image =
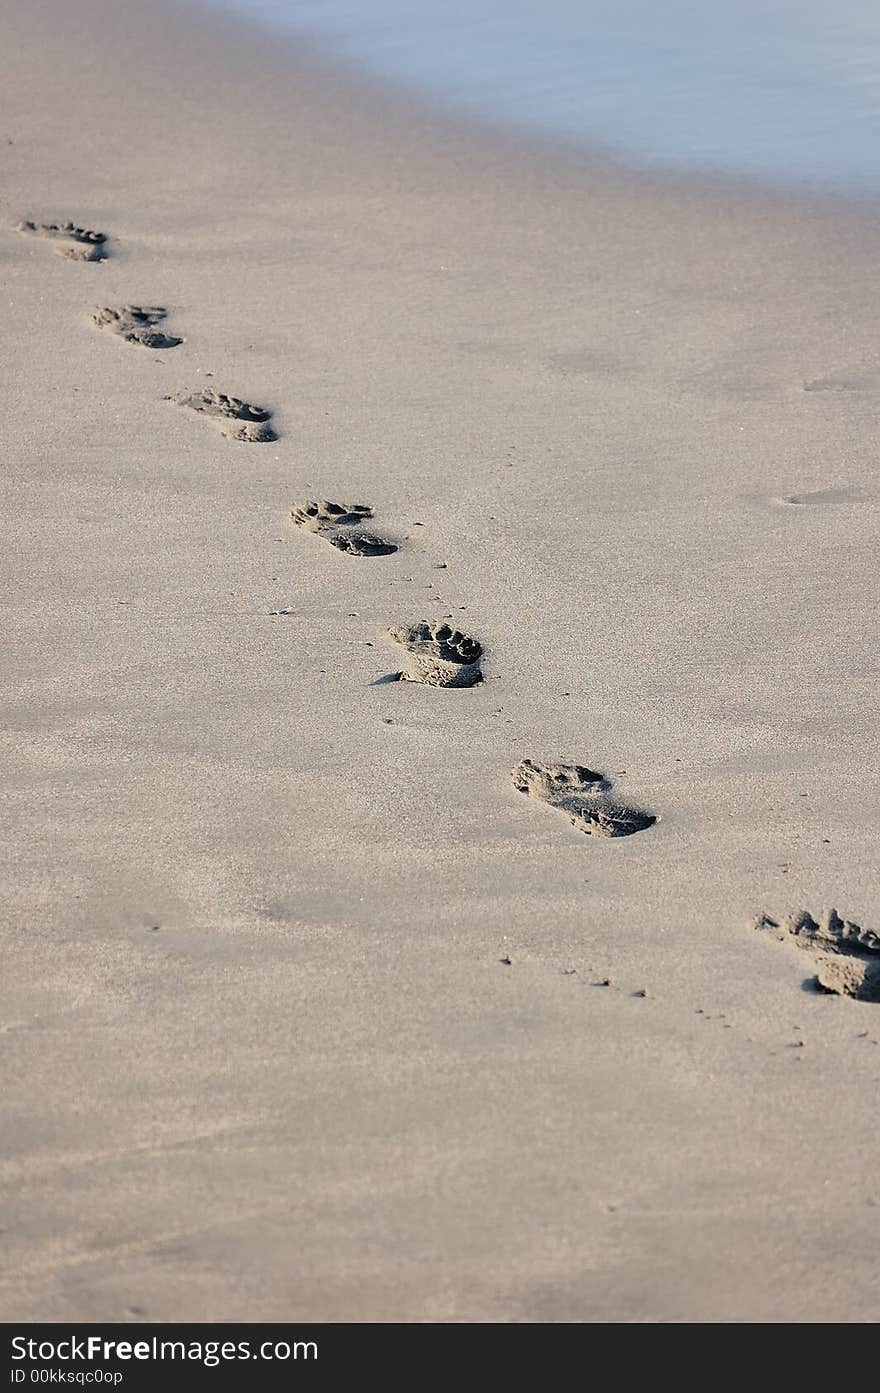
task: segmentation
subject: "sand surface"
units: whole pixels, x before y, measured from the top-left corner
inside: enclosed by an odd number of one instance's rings
[[[159,4],[6,0],[2,57],[2,610],[2,1316],[13,1320],[868,1321],[877,1317],[880,1006],[813,991],[814,955],[752,919],[829,908],[877,930],[878,327],[880,232],[875,212],[632,174],[462,128],[347,80],[262,35]],[[631,837],[587,837],[562,810],[516,791],[510,773],[521,760],[583,764],[613,785],[606,796],[659,818]],[[390,681],[403,651],[382,635],[422,620],[449,622],[482,644],[482,684],[459,688]],[[290,509],[312,498],[371,505],[370,531],[400,544],[395,554],[362,558],[291,522]],[[209,389],[267,407],[275,442],[227,439],[219,419],[164,400]],[[92,323],[96,308],[166,306],[161,330],[186,342],[152,350]],[[58,242],[15,232],[19,219],[73,223],[109,234],[102,262],[57,256]]]

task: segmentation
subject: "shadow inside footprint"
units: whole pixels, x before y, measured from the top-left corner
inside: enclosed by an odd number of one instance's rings
[[[398,549],[395,544],[389,543],[373,535],[364,533],[340,533],[328,538],[331,545],[346,553],[362,557],[381,556],[395,553]]]
[[[514,786],[521,793],[546,803],[567,815],[574,826],[586,834],[610,838],[630,836],[651,826],[657,821],[656,815],[606,797],[612,785],[604,775],[585,766],[561,764],[545,764],[526,758],[516,766],[512,775]]]
[[[243,400],[209,389],[203,389],[191,394],[173,395],[165,398],[174,404],[182,406],[215,420],[226,438],[252,443],[264,443],[277,441],[278,437],[269,423],[273,414],[269,409],[253,405]]]
[[[167,334],[155,327],[167,317],[167,311],[164,307],[127,305],[118,307],[102,307],[93,314],[93,322],[100,328],[104,328],[122,337],[125,341],[154,349],[168,349],[180,345],[184,340],[180,337]]]
[[[362,557],[384,556],[395,553],[398,549],[397,544],[358,529],[360,524],[373,516],[372,508],[364,504],[342,504],[327,500],[311,500],[294,508],[290,514],[295,525],[322,536],[337,549],[347,554]]]
[[[441,687],[472,687],[482,681],[481,665],[483,656],[483,649],[479,641],[443,623],[435,625],[423,620],[414,625],[388,630],[389,639],[405,648],[406,665],[399,679]]]
[[[95,262],[104,260],[107,256],[106,243],[109,237],[105,233],[79,227],[70,222],[62,224],[38,223],[28,220],[18,223],[17,230],[27,234],[58,241],[62,244],[57,249],[60,255],[73,260]]]

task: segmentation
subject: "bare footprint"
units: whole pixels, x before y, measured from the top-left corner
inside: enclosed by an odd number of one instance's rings
[[[170,349],[185,341],[180,337],[169,335],[155,327],[167,317],[167,311],[164,307],[127,305],[116,307],[106,307],[98,309],[93,316],[94,323],[100,328],[105,328],[131,343],[139,344],[152,349]]]
[[[294,508],[291,513],[294,524],[322,536],[336,548],[349,554],[364,557],[394,554],[398,549],[398,545],[361,530],[360,524],[373,516],[373,510],[366,504],[341,504],[326,500],[306,502]]]
[[[399,674],[400,679],[441,687],[471,687],[482,681],[481,664],[483,656],[483,647],[476,639],[464,634],[445,623],[435,625],[423,620],[412,626],[390,629],[387,636],[404,648],[406,655],[406,668]]]
[[[778,921],[765,914],[758,915],[753,926],[763,930],[781,930],[783,936],[792,936],[798,946],[812,954],[817,970],[815,984],[818,989],[831,994],[846,995],[862,1001],[880,1002],[880,933],[867,929],[852,921],[844,921],[833,907],[817,921],[805,910],[798,911]]]
[[[608,837],[624,837],[646,829],[658,821],[655,815],[608,798],[606,795],[612,784],[603,774],[583,766],[560,764],[545,764],[525,758],[513,771],[513,784],[518,791],[548,804],[567,814],[574,826],[588,835]]]
[[[58,253],[68,259],[81,261],[98,262],[107,258],[106,244],[108,240],[107,234],[79,227],[70,222],[63,224],[36,223],[26,219],[18,224],[17,230],[27,234],[58,241],[61,245],[57,248]]]
[[[199,414],[205,415],[217,422],[223,435],[231,439],[252,443],[264,443],[276,441],[278,437],[269,423],[273,414],[270,410],[252,405],[243,400],[206,388],[191,394],[172,395],[165,398],[174,404],[186,407]]]
[[[803,391],[808,392],[830,392],[834,393],[857,392],[870,390],[872,385],[870,378],[855,374],[837,373],[824,377],[811,380],[803,384]]]
[[[844,486],[811,491],[800,494],[784,496],[778,502],[788,507],[809,506],[834,505],[862,500],[863,495],[857,487]]]

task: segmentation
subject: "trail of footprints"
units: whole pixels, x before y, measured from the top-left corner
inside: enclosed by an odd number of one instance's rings
[[[566,816],[576,830],[593,837],[622,838],[650,829],[659,819],[656,814],[624,802],[612,794],[612,781],[604,774],[583,765],[543,762],[525,757],[511,772],[516,791]],[[815,985],[823,991],[880,1003],[880,935],[829,911],[818,921],[804,910],[778,921],[763,913],[755,921],[755,928],[773,931],[810,953],[817,966]],[[387,636],[402,656],[398,680],[451,689],[470,688],[482,683],[483,643],[443,622],[422,621],[388,629]],[[307,501],[291,509],[293,525],[320,538],[348,557],[373,558],[397,553],[400,543],[365,527],[374,518],[371,506],[361,503],[342,503],[327,500]],[[214,423],[226,438],[245,443],[276,442],[271,410],[206,387],[192,392],[169,395],[166,400]],[[169,313],[164,306],[125,305],[99,307],[93,314],[94,325],[132,344],[154,350],[175,348],[186,340],[161,328]],[[16,228],[20,233],[54,242],[58,253],[69,260],[94,263],[108,258],[108,234],[67,223],[42,223],[24,219]]]

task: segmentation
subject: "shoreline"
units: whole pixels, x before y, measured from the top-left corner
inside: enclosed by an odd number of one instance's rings
[[[662,195],[725,197],[789,209],[793,206],[821,215],[875,219],[880,192],[850,186],[775,181],[773,177],[706,166],[688,167],[649,162],[590,136],[545,132],[538,126],[519,126],[501,116],[494,117],[458,106],[431,92],[349,58],[318,32],[274,23],[269,18],[231,9],[217,11],[209,0],[163,0],[181,14],[221,20],[231,44],[246,34],[252,43],[285,52],[292,71],[306,71],[335,87],[342,87],[367,108],[380,124],[405,124],[413,120],[447,140],[452,134],[475,150],[490,151],[520,167],[550,165],[578,180],[589,177],[643,187],[644,191]]]
[[[871,301],[880,237],[863,211],[572,162],[483,137],[306,64],[226,21],[205,25],[172,8],[14,3],[2,67],[8,176],[0,240],[8,293],[4,620],[9,639],[0,1018],[9,1052],[2,1173],[9,1222],[0,1299],[13,1320],[261,1320],[616,1321],[873,1319],[878,1215],[872,1194],[875,1006],[801,990],[816,969],[810,954],[752,927],[755,916],[828,909],[877,927],[874,742],[877,358]],[[523,759],[577,763],[604,774],[614,797],[659,819],[624,838],[589,837],[512,782]],[[422,619],[455,623],[485,646],[484,682],[462,691],[383,681],[400,663],[384,632]],[[291,508],[321,497],[368,504],[397,554],[351,557],[290,520]],[[248,445],[164,399],[211,390],[265,405],[278,440]],[[155,352],[93,325],[96,306],[163,305],[178,346]],[[13,224],[65,219],[109,233],[105,262],[78,265]]]

